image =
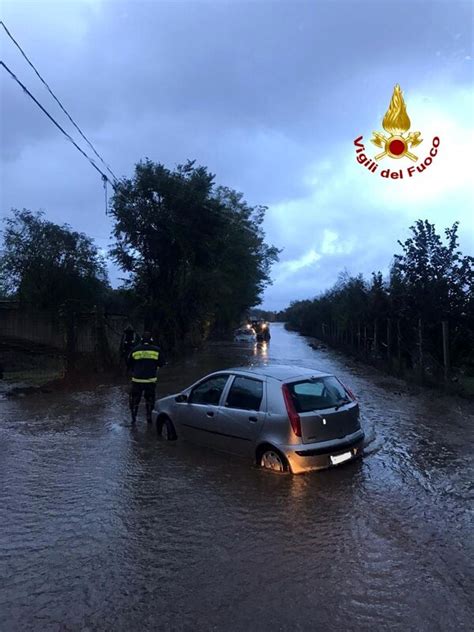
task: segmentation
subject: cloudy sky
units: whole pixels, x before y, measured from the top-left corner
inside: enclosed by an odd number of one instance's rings
[[[473,3],[447,1],[314,0],[310,2],[224,1],[61,0],[57,2],[2,0],[2,19],[117,175],[131,175],[135,163],[145,156],[171,167],[189,158],[209,167],[220,182],[243,192],[250,203],[269,206],[265,224],[268,241],[283,249],[280,263],[273,269],[274,285],[265,292],[264,307],[281,309],[292,300],[310,297],[332,285],[343,268],[353,273],[387,269],[399,239],[406,239],[411,222],[420,217],[434,222],[441,229],[460,219],[461,244],[466,254],[474,251],[472,152],[474,146],[472,46]],[[109,241],[110,223],[104,213],[103,188],[97,174],[0,67],[1,111],[0,213],[5,216],[12,207],[46,210],[48,217],[90,234],[105,249]],[[373,130],[383,131],[381,123],[396,82],[402,86],[413,131],[421,131],[423,142],[416,150],[422,161],[428,154],[433,136],[441,138],[438,154],[424,172],[404,181],[384,179],[356,163],[353,140],[362,134],[370,157],[379,152],[369,141]],[[68,131],[74,131],[2,29],[0,33],[1,57]],[[407,158],[396,161],[386,157],[379,168],[405,169],[412,164]]]

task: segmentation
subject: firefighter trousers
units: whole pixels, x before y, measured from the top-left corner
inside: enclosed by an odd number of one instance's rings
[[[132,422],[135,422],[138,412],[139,405],[143,394],[145,400],[147,421],[151,423],[151,416],[155,402],[156,383],[146,383],[132,382],[132,383],[129,395],[129,403],[132,416]]]

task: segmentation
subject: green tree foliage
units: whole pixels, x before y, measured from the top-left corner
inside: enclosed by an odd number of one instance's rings
[[[458,226],[457,222],[450,228],[445,229],[446,242],[444,245],[441,238],[436,232],[435,226],[427,221],[419,220],[411,228],[412,236],[404,242],[399,242],[404,254],[394,256],[393,274],[401,280],[406,298],[406,307],[409,314],[430,320],[434,313],[440,319],[458,318],[468,311],[469,304],[473,297],[474,283],[474,257],[463,256],[459,249]]]
[[[0,259],[0,284],[7,295],[32,304],[39,308],[56,308],[68,301],[75,301],[85,305],[91,305],[100,300],[108,286],[105,262],[91,239],[85,235],[74,231],[67,225],[59,225],[45,219],[42,212],[34,213],[25,209],[15,210],[4,221],[2,253]]]
[[[454,359],[467,358],[473,354],[474,342],[474,257],[463,255],[459,248],[458,221],[445,230],[445,244],[433,225],[426,220],[418,220],[410,229],[413,235],[404,242],[398,242],[402,248],[403,253],[395,256],[391,275],[392,285],[390,290],[400,305],[405,322],[405,329],[409,335],[410,331],[406,325],[411,325],[411,332],[420,318],[424,328],[425,346],[441,360],[441,339],[439,323],[444,320],[449,323],[451,334],[451,351]]]
[[[347,342],[362,332],[379,345],[378,351],[387,350],[387,345],[395,346],[395,326],[402,339],[399,354],[415,354],[419,340],[419,324],[421,320],[424,347],[440,365],[443,359],[441,321],[449,322],[452,360],[459,364],[472,361],[474,342],[474,258],[462,254],[459,249],[458,222],[445,230],[445,241],[436,233],[435,226],[426,220],[419,220],[410,228],[412,235],[404,242],[399,242],[403,253],[395,255],[388,280],[384,280],[381,272],[373,273],[370,283],[360,275],[354,278],[343,272],[334,287],[313,300],[308,300],[292,303],[284,315],[290,325],[308,335],[334,338],[336,330],[343,333],[342,338]],[[389,330],[393,333],[389,340]]]
[[[136,165],[134,177],[120,182],[112,200],[111,213],[115,220],[113,257],[122,270],[129,275],[128,286],[133,288],[142,308],[148,326],[156,331],[165,345],[173,347],[186,340],[201,336],[214,326],[228,326],[250,307],[258,303],[263,289],[270,282],[269,269],[278,256],[277,249],[265,243],[262,227],[265,207],[250,207],[240,194],[228,188],[214,186],[214,176],[203,167],[197,167],[191,161],[173,171],[147,160]]]
[[[361,275],[353,277],[344,272],[339,275],[338,280],[334,287],[328,290],[315,299],[293,302],[286,311],[285,316],[290,325],[308,335],[327,337],[326,335],[334,333],[335,329],[346,330],[350,328],[369,321],[369,287]]]

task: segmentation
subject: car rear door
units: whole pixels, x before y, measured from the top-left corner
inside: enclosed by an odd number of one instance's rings
[[[187,402],[179,406],[179,422],[182,433],[185,438],[197,443],[214,447],[215,440],[214,439],[217,428],[218,419],[220,414],[220,403],[227,383],[229,379],[229,374],[217,374],[206,378],[193,387],[188,397]]]
[[[360,429],[359,416],[359,408],[357,402],[352,399],[338,380],[332,376],[328,376],[295,382],[287,384],[300,419],[303,443],[312,443],[340,439]]]
[[[313,443],[338,439],[341,439],[348,435],[353,433],[360,428],[358,417],[358,405],[352,402],[345,410],[339,409],[336,411],[334,407],[319,411],[300,414],[303,443]]]
[[[225,400],[217,422],[219,448],[227,452],[242,455],[253,455],[257,438],[261,431],[265,418],[265,382],[261,379],[240,375],[235,375],[231,378],[224,396]]]

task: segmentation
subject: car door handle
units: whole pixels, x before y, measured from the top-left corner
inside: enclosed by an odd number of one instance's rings
[[[249,419],[249,421],[254,423],[258,421],[257,417],[253,416],[250,416]]]
[[[212,417],[214,416],[214,412],[212,411],[207,411],[206,414],[208,417]]]

